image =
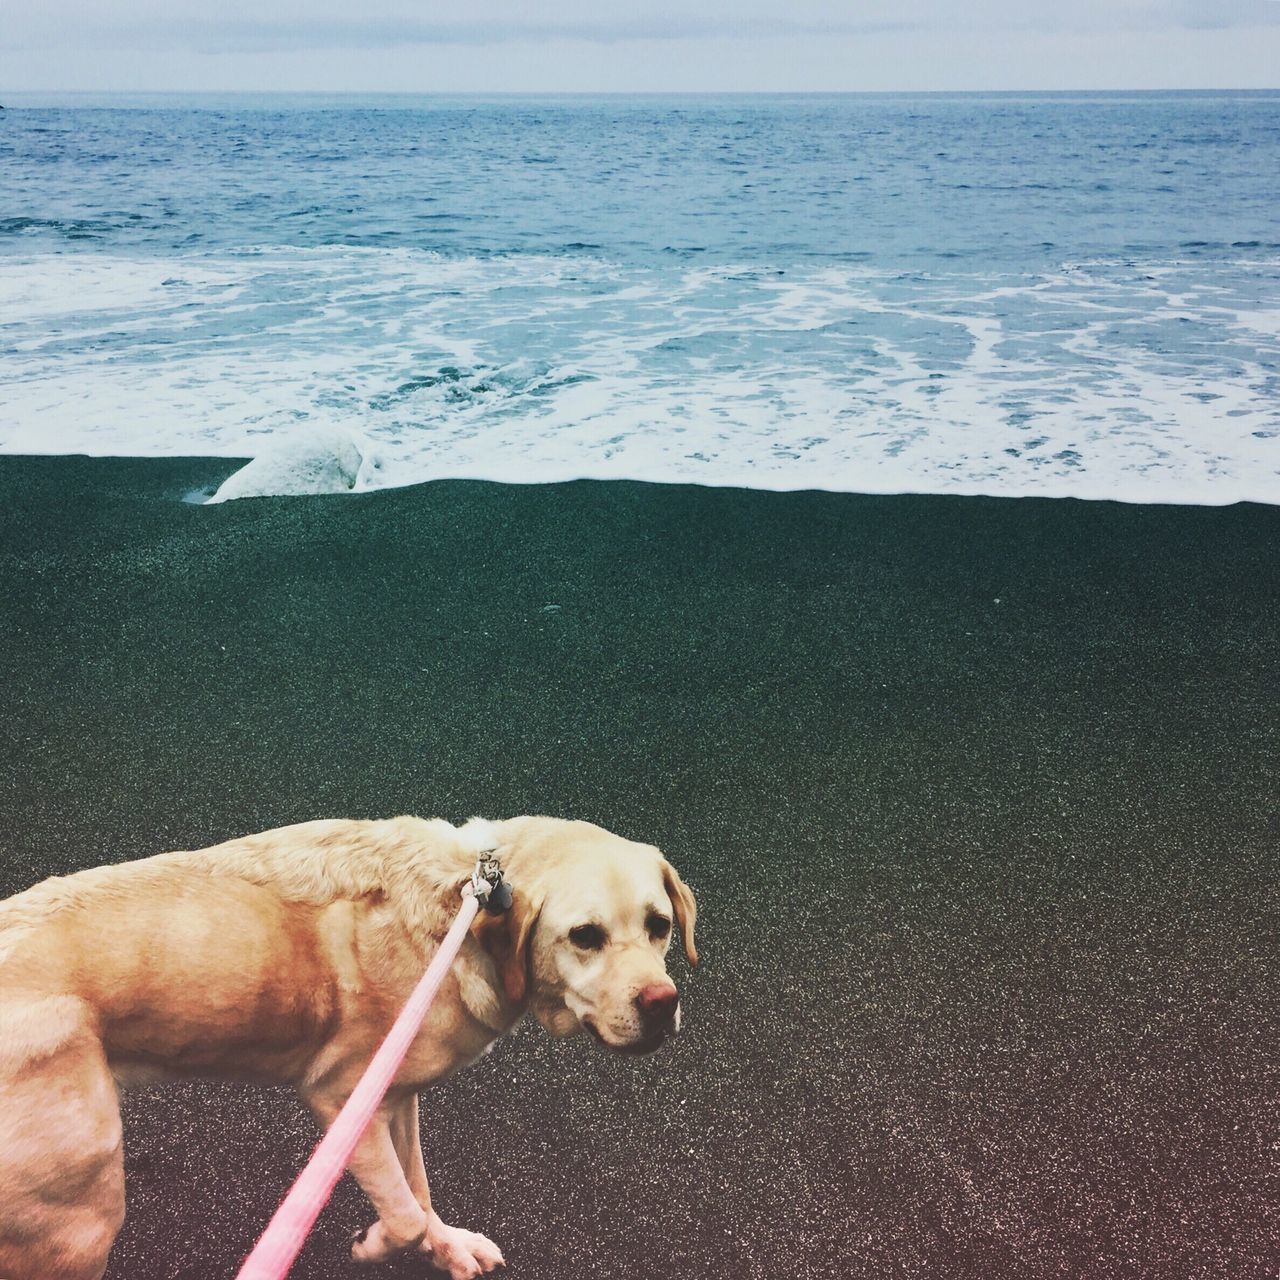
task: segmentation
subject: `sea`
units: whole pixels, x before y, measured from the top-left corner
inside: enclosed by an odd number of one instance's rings
[[[0,96],[0,452],[103,455],[214,455],[260,459],[240,493],[379,488],[453,476],[536,483],[586,477],[790,489],[1048,496],[1181,503],[1280,502],[1280,92],[753,96]]]

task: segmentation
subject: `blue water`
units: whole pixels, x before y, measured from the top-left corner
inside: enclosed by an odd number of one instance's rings
[[[363,487],[455,474],[531,481],[589,475],[788,487],[1052,494],[1182,501],[1280,500],[1280,93],[1223,94],[552,98],[12,98],[0,118],[0,450],[275,455],[273,471]],[[339,450],[350,440],[356,462],[327,469],[302,455]]]

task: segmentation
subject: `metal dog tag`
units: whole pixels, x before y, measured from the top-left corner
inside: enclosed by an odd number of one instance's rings
[[[492,887],[484,906],[489,913],[499,914],[506,911],[511,907],[513,899],[512,889],[510,885],[505,879],[500,877]]]

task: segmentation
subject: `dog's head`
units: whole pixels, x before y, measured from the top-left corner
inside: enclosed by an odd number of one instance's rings
[[[475,928],[481,943],[494,959],[507,999],[518,1005],[527,1004],[551,1033],[565,1036],[586,1027],[604,1046],[624,1052],[643,1053],[656,1049],[680,1028],[679,994],[666,971],[665,957],[678,927],[689,963],[698,963],[694,934],[696,904],[692,893],[657,848],[621,838],[589,823],[526,817],[499,824],[502,841],[497,853],[514,888],[513,906],[503,916],[480,916]]]

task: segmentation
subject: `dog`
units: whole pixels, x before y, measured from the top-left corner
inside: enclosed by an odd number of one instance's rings
[[[501,1250],[481,1234],[446,1225],[433,1210],[419,1139],[418,1091],[476,1060],[529,1011],[556,1037],[586,1030],[606,1048],[626,1054],[652,1052],[678,1031],[682,1011],[664,960],[676,926],[690,965],[696,965],[694,896],[659,850],[585,823],[537,816],[465,824],[401,817],[382,821],[322,820],[49,880],[0,903],[0,1276],[7,1280],[99,1280],[125,1211],[118,1087],[196,1076],[292,1084],[324,1128],[335,1118],[449,927],[479,855],[492,850],[515,893],[509,911],[478,916],[413,1045],[348,1165],[378,1216],[351,1246],[354,1259],[373,1263],[415,1249],[455,1280],[468,1280],[504,1264]]]

